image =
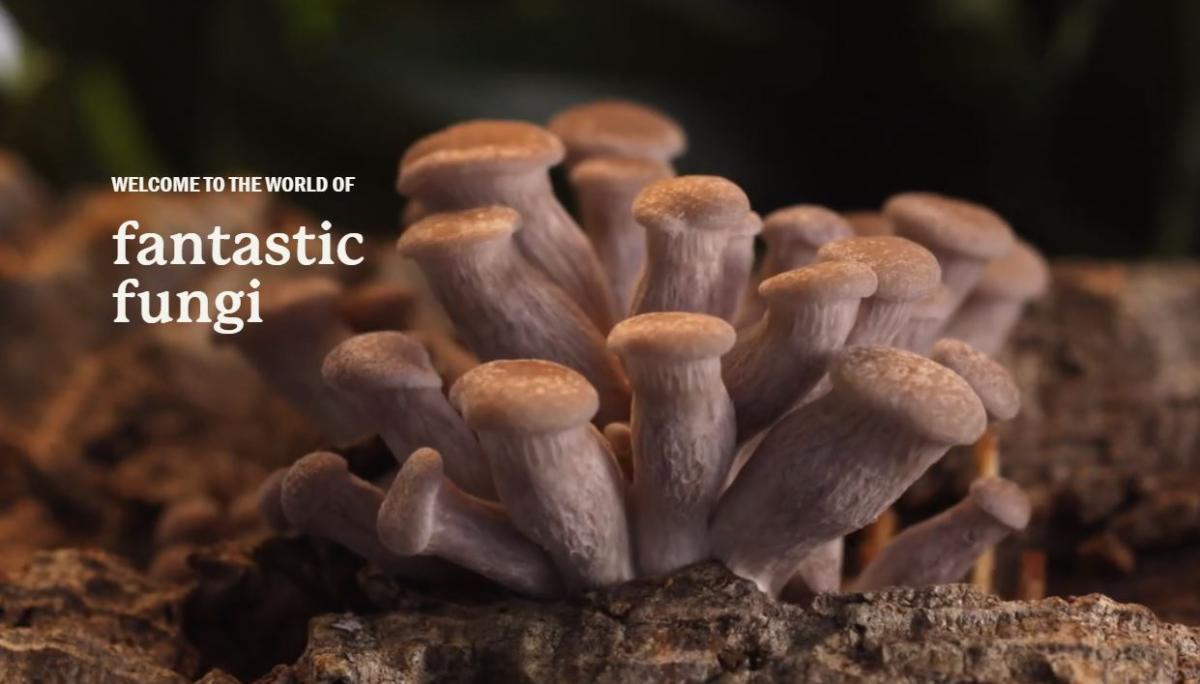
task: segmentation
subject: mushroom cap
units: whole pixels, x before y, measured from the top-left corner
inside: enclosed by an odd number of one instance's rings
[[[680,155],[686,147],[686,137],[681,127],[664,113],[647,106],[622,100],[602,100],[572,106],[556,114],[547,124],[548,129],[560,138],[575,158],[612,154],[645,158],[666,162]]]
[[[935,343],[931,355],[932,359],[963,377],[979,397],[991,420],[1008,420],[1015,417],[1020,407],[1019,391],[1011,375],[1002,365],[965,342],[954,339],[940,339]]]
[[[610,332],[607,343],[609,350],[624,357],[628,355],[653,357],[657,360],[694,361],[719,357],[729,351],[736,341],[736,332],[730,324],[720,318],[706,314],[682,312],[655,312],[634,316],[618,323]]]
[[[391,552],[406,556],[422,553],[428,546],[435,528],[435,516],[439,493],[444,481],[444,470],[441,455],[433,448],[419,448],[410,455],[389,488],[378,514],[380,539]]]
[[[502,239],[512,235],[520,227],[520,215],[516,210],[501,206],[490,206],[430,215],[411,225],[398,240],[397,249],[402,255],[414,258],[429,256],[451,255],[464,248]]]
[[[1050,275],[1049,268],[1045,260],[1037,250],[1024,241],[1017,240],[1012,249],[1006,256],[992,261],[987,266],[973,293],[985,297],[1023,301],[1035,298],[1045,293],[1049,285]]]
[[[1014,530],[1020,530],[1026,528],[1031,516],[1031,504],[1028,497],[1017,484],[1007,479],[993,476],[979,479],[972,483],[969,490],[968,498],[987,514],[1002,524]]]
[[[731,236],[736,237],[751,237],[759,235],[763,229],[763,222],[762,218],[757,212],[749,211],[741,222],[735,227],[731,228]]]
[[[875,273],[869,266],[851,261],[830,261],[816,263],[781,273],[764,280],[758,287],[759,294],[768,301],[787,303],[803,303],[814,301],[861,299],[869,297],[875,293],[878,283]]]
[[[590,157],[571,168],[569,175],[571,182],[576,186],[592,188],[608,188],[615,191],[635,192],[651,182],[674,176],[672,169],[661,162],[646,158],[608,155]]]
[[[413,388],[441,388],[441,377],[434,368],[424,345],[409,335],[392,330],[355,335],[343,341],[327,354],[322,365],[322,377],[326,383],[342,391],[353,394]]]
[[[296,461],[287,471],[280,488],[282,509],[286,517],[294,526],[304,528],[307,522],[324,517],[326,494],[336,483],[350,476],[345,458],[337,454],[325,451],[319,451],[310,453]]]
[[[981,401],[965,380],[947,368],[916,354],[895,348],[879,346],[856,346],[845,350],[835,361],[829,374],[836,391],[866,405],[872,410],[887,414],[931,441],[944,445],[967,444],[974,442],[986,429],[986,414]]]
[[[530,433],[554,432],[584,425],[596,414],[599,404],[597,392],[583,376],[570,368],[544,360],[500,360],[482,364],[465,373],[450,389],[450,400],[462,415],[468,426],[477,431],[516,431]]]
[[[703,230],[733,230],[743,225],[750,210],[750,203],[744,192],[732,182],[716,176],[690,175],[656,181],[644,188],[633,201],[633,212],[636,220],[647,228],[668,231],[696,229]]]
[[[892,221],[881,212],[872,210],[855,210],[842,213],[845,220],[852,226],[855,233],[860,236],[875,236],[895,234],[895,227]]]
[[[814,249],[826,243],[850,237],[855,234],[851,225],[841,216],[832,210],[816,205],[796,205],[776,210],[766,216],[763,226],[763,237],[769,245],[783,245],[797,243],[809,246]]]
[[[910,240],[895,236],[876,236],[872,237],[853,237],[825,244],[818,251],[818,261],[849,261],[863,264],[872,268],[879,282],[874,296],[879,299],[893,301],[915,301],[924,298],[940,283],[941,271],[937,259],[929,250]]]
[[[977,204],[932,193],[910,192],[893,196],[885,203],[884,212],[895,224],[896,233],[928,247],[963,255],[974,259],[989,260],[1001,257],[1011,249],[1014,239],[1013,231],[1006,221],[990,209]]]
[[[502,120],[473,120],[448,127],[417,140],[406,151],[401,160],[397,185],[398,191],[405,195],[417,194],[424,183],[437,176],[447,174],[512,172],[518,173],[547,168],[560,162],[565,154],[562,142],[552,133],[532,123]]]
[[[944,321],[952,314],[957,302],[950,290],[943,285],[939,284],[925,297],[914,304],[909,315],[909,321]]]

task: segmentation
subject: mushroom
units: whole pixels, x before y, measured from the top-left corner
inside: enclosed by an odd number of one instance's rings
[[[722,256],[721,282],[714,294],[715,300],[712,310],[721,318],[732,323],[737,319],[742,301],[745,297],[755,259],[755,239],[762,229],[762,218],[755,212],[751,211],[740,226],[731,231]]]
[[[154,540],[157,546],[164,547],[181,542],[200,543],[216,541],[221,535],[224,527],[224,517],[220,506],[210,497],[201,495],[182,500],[166,507],[157,520],[154,531]]]
[[[989,264],[975,288],[955,313],[943,332],[943,336],[964,340],[979,350],[990,355],[996,354],[1003,345],[1027,302],[1043,294],[1049,285],[1049,269],[1043,257],[1028,243],[1018,240],[1008,255]]]
[[[331,351],[325,359],[322,371],[325,381],[343,392],[380,435],[397,461],[402,464],[415,449],[425,446],[433,447],[443,454],[450,479],[465,491],[480,497],[495,499],[495,492],[489,468],[474,437],[443,394],[441,377],[434,368],[423,345],[405,333],[386,331],[357,335],[346,340]]]
[[[416,260],[436,296],[449,315],[466,344],[483,360],[541,358],[561,363],[582,373],[598,390],[601,403],[600,424],[628,419],[629,389],[615,358],[606,350],[604,337],[567,295],[525,262],[512,243],[519,224],[518,212],[506,207],[488,207],[430,216],[411,226],[399,240],[398,251]]]
[[[887,347],[869,346],[847,348],[830,368],[831,388],[827,394],[793,411],[777,422],[723,495],[713,515],[710,532],[715,553],[735,574],[754,581],[762,590],[776,596],[803,560],[821,545],[869,524],[953,445],[971,443],[985,430],[986,416],[980,400],[963,379],[945,367],[910,352]]]
[[[262,481],[257,490],[257,510],[260,517],[270,530],[275,533],[282,533],[291,529],[291,524],[288,520],[282,506],[282,485],[288,471],[287,466],[273,471]]]
[[[951,310],[956,309],[978,281],[989,261],[1002,257],[1012,248],[1014,238],[1012,230],[1006,222],[994,212],[980,205],[931,193],[908,192],[893,196],[885,203],[884,212],[892,221],[898,235],[908,238],[926,247],[935,255],[941,268],[941,280],[948,290],[952,301]]]
[[[401,556],[424,555],[437,556],[489,578],[514,591],[534,597],[549,598],[562,594],[562,586],[548,555],[514,528],[507,514],[499,505],[473,497],[460,489],[444,475],[442,458],[436,450],[422,447],[409,456],[391,485],[378,512],[377,525],[379,538],[385,548]]]
[[[326,353],[353,333],[339,318],[338,304],[343,288],[334,281],[320,276],[282,281],[263,291],[261,311],[262,322],[246,326],[238,335],[226,336],[265,379],[311,420],[315,421],[326,438],[338,445],[348,444],[368,433],[369,429],[357,414],[349,410],[343,397],[321,380],[321,365]]]
[[[792,573],[790,578],[781,591],[781,598],[792,603],[803,603],[820,593],[835,593],[840,592],[844,558],[844,537],[839,537],[833,540],[820,544],[802,560]]]
[[[892,341],[892,346],[909,350],[922,355],[928,356],[935,341],[952,313],[955,304],[948,288],[939,284],[924,298],[915,303],[910,312],[908,320]]]
[[[744,192],[730,181],[714,176],[685,176],[653,182],[637,195],[633,207],[634,216],[647,230],[647,261],[635,299],[633,312],[676,311],[716,314],[722,293],[726,246],[731,236],[746,225],[751,214],[749,201]]]
[[[582,375],[562,365],[540,360],[507,360],[484,363],[463,376],[451,389],[450,397],[480,441],[490,461],[497,491],[516,528],[548,552],[570,592],[622,582],[633,576],[628,527],[624,505],[624,484],[621,471],[602,434],[588,423],[598,409],[597,393]]]
[[[423,558],[408,558],[392,553],[380,543],[376,530],[376,519],[384,497],[384,493],[370,483],[352,474],[348,469],[345,459],[335,453],[318,451],[308,454],[297,461],[289,468],[281,484],[281,506],[290,525],[302,533],[334,542],[343,546],[389,573],[416,579],[434,579],[444,572],[440,565]]]
[[[1015,417],[1020,407],[1020,393],[1013,378],[1006,368],[985,354],[975,349],[965,342],[954,339],[941,339],[934,343],[930,359],[952,370],[964,379],[980,399],[987,413],[989,423],[1009,420]]]
[[[771,212],[763,222],[762,233],[766,248],[759,275],[760,281],[765,280],[775,275],[811,264],[815,261],[818,248],[826,243],[854,236],[854,231],[848,222],[835,212],[817,205],[795,205]],[[750,324],[761,318],[765,305],[756,289],[751,289],[738,320],[742,325]]]
[[[673,175],[669,167],[653,160],[630,157],[598,156],[584,160],[572,168],[569,177],[578,201],[582,227],[591,239],[601,263],[607,273],[618,316],[623,317],[630,309],[638,279],[646,259],[646,230],[633,218],[632,205],[635,197],[647,184]]]
[[[570,167],[591,157],[611,155],[644,159],[666,164],[683,153],[686,147],[686,137],[681,127],[669,117],[656,109],[633,102],[617,100],[601,100],[572,106],[558,113],[547,124],[548,129],[561,139],[566,148],[566,161]]]
[[[843,216],[853,228],[855,234],[861,236],[870,236],[891,235],[895,234],[895,227],[890,219],[881,212],[872,210],[856,210],[844,212]]]
[[[557,137],[536,125],[514,121],[478,120],[455,125],[420,139],[409,147],[402,158],[396,188],[403,194],[418,201],[426,213],[455,211],[490,205],[505,205],[519,212],[525,229],[515,239],[521,254],[573,299],[600,330],[606,331],[613,321],[613,306],[604,273],[587,239],[554,195],[547,170],[563,159],[564,147]]]
[[[752,327],[743,331],[733,349],[724,359],[724,380],[736,409],[738,441],[743,442],[768,426],[821,380],[834,356],[842,347],[856,320],[861,300],[873,296],[878,281],[870,267],[858,263],[830,261],[799,268],[773,276],[759,285],[759,292],[769,307],[766,316]]]
[[[417,305],[417,295],[409,286],[384,281],[366,284],[348,291],[338,303],[339,315],[352,330],[359,333],[386,330],[403,330],[410,327],[415,317]]]
[[[734,344],[735,332],[727,322],[713,316],[692,313],[666,312],[642,314],[615,325],[608,338],[609,348],[620,356],[634,389],[632,415],[633,475],[629,498],[637,568],[644,574],[661,575],[710,557],[706,523],[718,497],[734,456],[736,431],[733,405],[721,379],[721,358]]]
[[[958,581],[984,551],[994,546],[1012,533],[1024,529],[1030,519],[1031,509],[1029,499],[1014,482],[998,477],[988,477],[973,483],[966,498],[945,511],[900,533],[883,550],[877,558],[866,567],[853,586],[855,591],[869,591],[891,586],[919,587]]]
[[[860,304],[858,318],[847,339],[847,345],[889,345],[907,323],[914,304],[926,297],[937,287],[941,275],[937,260],[928,250],[909,240],[894,236],[854,237],[825,244],[818,251],[818,261],[848,261],[864,264],[873,270],[877,278],[876,292]]]
[[[629,423],[615,422],[605,426],[602,433],[609,444],[627,482],[631,482],[633,477],[633,456],[632,431]]]

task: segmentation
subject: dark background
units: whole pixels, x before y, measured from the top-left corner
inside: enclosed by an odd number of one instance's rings
[[[623,2],[524,0],[497,3],[222,0],[169,2],[6,0],[26,42],[26,70],[0,94],[0,145],[18,149],[55,185],[105,181],[108,175],[201,174],[242,171],[282,175],[356,175],[360,190],[350,196],[296,197],[344,229],[393,231],[401,202],[392,189],[396,162],[411,139],[456,120],[481,116],[544,119],[566,104],[602,96],[625,96],[659,106],[684,123],[692,143],[680,171],[724,174],[744,186],[760,212],[804,200],[842,209],[872,207],[897,190],[930,188],[995,206],[1024,234],[1050,253],[1126,257],[1198,254],[1200,246],[1200,2],[1189,0],[922,0],[906,2],[734,2],[730,0],[646,0]]]

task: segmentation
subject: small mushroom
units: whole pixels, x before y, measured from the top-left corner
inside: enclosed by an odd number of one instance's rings
[[[1013,378],[1006,368],[985,354],[975,349],[965,342],[954,339],[941,339],[934,344],[930,358],[940,364],[952,370],[964,379],[980,399],[987,413],[989,423],[1009,420],[1015,417],[1020,407],[1020,393]]]
[[[417,304],[417,295],[409,286],[384,281],[367,284],[348,291],[337,304],[341,317],[352,330],[359,333],[386,330],[403,330],[410,327],[415,317]]]
[[[731,236],[746,225],[751,214],[749,200],[741,189],[730,181],[714,176],[685,176],[653,182],[639,193],[633,204],[634,217],[647,229],[647,261],[635,298],[633,312],[682,311],[716,315],[722,293],[726,246]]]
[[[606,350],[604,337],[569,297],[523,259],[512,243],[520,222],[517,212],[507,207],[488,207],[430,216],[411,226],[398,241],[399,252],[417,261],[435,295],[450,316],[463,340],[482,360],[536,358],[552,360],[579,371],[595,386],[601,397],[600,424],[628,419],[629,389],[615,358]]]
[[[980,205],[931,193],[908,192],[893,196],[885,203],[884,212],[892,221],[898,235],[908,238],[926,247],[935,255],[941,268],[941,278],[951,297],[952,309],[956,309],[975,285],[989,262],[1002,257],[1011,250],[1014,240],[1013,231],[1005,221],[994,212]]]
[[[340,544],[389,573],[415,579],[435,579],[444,572],[442,567],[423,558],[408,558],[392,553],[380,543],[376,530],[376,519],[384,497],[383,492],[370,483],[350,473],[343,457],[330,452],[313,452],[301,458],[289,468],[280,488],[282,509],[291,526],[303,533]]]
[[[282,506],[282,485],[288,471],[287,466],[273,471],[262,481],[257,490],[257,510],[260,517],[271,531],[278,534],[291,530],[291,524],[288,520]]]
[[[763,222],[762,233],[766,248],[759,275],[761,282],[778,274],[808,265],[815,261],[818,249],[824,244],[854,236],[854,231],[848,222],[835,212],[817,205],[795,205],[771,212]],[[739,317],[740,324],[751,324],[760,318],[766,305],[758,295],[757,288],[752,288]]]
[[[918,587],[959,581],[983,552],[997,544],[1012,533],[1024,529],[1030,519],[1031,509],[1029,499],[1014,482],[998,477],[989,477],[974,482],[966,498],[951,508],[921,523],[904,530],[891,541],[874,561],[867,566],[854,584],[854,591],[869,591],[891,586],[905,586]]]
[[[1001,349],[1027,302],[1043,294],[1049,285],[1049,269],[1043,257],[1028,243],[1018,240],[1008,255],[989,264],[975,288],[955,313],[943,332],[943,336],[964,340],[980,351],[994,356]]]
[[[872,210],[854,210],[845,212],[843,215],[853,228],[855,234],[861,236],[895,235],[895,227],[891,220],[881,212]]]
[[[930,352],[933,344],[953,312],[955,303],[947,287],[939,284],[926,297],[913,304],[908,320],[893,340],[891,345],[927,356]]]
[[[739,317],[739,309],[745,297],[755,259],[755,239],[762,229],[762,218],[755,212],[751,211],[739,227],[731,231],[722,256],[721,282],[715,292],[715,301],[712,308],[717,316],[732,323]]]
[[[349,410],[343,397],[321,380],[321,365],[326,353],[353,333],[341,320],[337,308],[343,289],[335,281],[319,276],[278,282],[263,290],[261,313],[262,322],[246,326],[239,334],[228,337],[240,352],[270,384],[310,419],[316,422],[324,437],[339,445],[348,444],[367,434],[369,429],[359,416]]]
[[[736,431],[733,405],[721,379],[721,358],[734,344],[735,332],[728,323],[710,315],[663,311],[639,315],[617,324],[609,335],[608,345],[622,360],[634,389],[632,416],[633,472],[630,500],[636,562],[642,574],[662,575],[709,557],[707,522],[733,460]]]
[[[972,443],[986,428],[986,415],[980,400],[963,379],[945,367],[910,352],[886,347],[849,347],[830,368],[831,388],[827,394],[789,413],[773,426],[720,501],[711,522],[712,543],[717,556],[735,573],[756,583],[764,591],[776,596],[803,560],[821,545],[869,524],[953,445]]]
[[[474,437],[443,394],[441,377],[434,368],[423,345],[403,332],[386,331],[361,334],[348,339],[333,349],[325,359],[322,371],[325,380],[345,394],[380,435],[397,461],[401,464],[418,447],[433,447],[443,454],[450,479],[461,488],[476,496],[495,499],[495,492],[489,468]]]
[[[386,548],[401,556],[424,555],[437,556],[489,578],[514,591],[534,597],[549,598],[562,594],[562,585],[547,554],[518,532],[500,505],[473,497],[460,489],[444,475],[442,458],[436,450],[422,447],[408,457],[389,489],[378,514],[377,524],[379,539]]]
[[[601,100],[573,106],[558,113],[547,124],[548,129],[562,140],[567,152],[566,163],[570,166],[596,156],[620,156],[644,159],[666,164],[683,153],[686,147],[686,137],[681,127],[669,117],[656,109],[633,102],[617,100]]]
[[[858,318],[847,339],[847,345],[889,345],[905,326],[916,303],[928,296],[938,286],[940,271],[937,260],[931,252],[911,241],[897,236],[878,236],[874,237],[854,237],[825,244],[818,251],[818,261],[848,261],[863,264],[871,268],[877,277],[877,287],[875,293],[860,304]]]
[[[588,423],[597,412],[597,393],[583,376],[564,366],[541,360],[489,361],[464,375],[451,390],[450,397],[480,441],[491,464],[497,491],[516,528],[548,552],[570,592],[627,581],[633,576],[628,526],[624,506],[624,483],[621,471],[602,434]]]
[[[724,379],[736,410],[739,442],[743,442],[769,425],[815,386],[825,374],[830,362],[843,345],[856,320],[861,301],[875,293],[877,279],[870,267],[858,263],[830,261],[800,268],[773,276],[759,285],[759,292],[769,307],[766,316],[752,327],[743,331],[733,349],[724,359]]]
[[[574,300],[600,330],[607,331],[613,320],[612,302],[604,273],[586,236],[554,195],[547,170],[563,159],[564,147],[557,137],[536,125],[515,121],[478,120],[455,125],[422,138],[410,146],[401,160],[397,188],[402,194],[418,200],[427,214],[503,204],[519,212],[525,229],[515,238],[522,255]]]
[[[582,227],[591,239],[600,261],[608,275],[617,313],[622,317],[630,310],[638,280],[646,259],[646,230],[635,220],[632,210],[634,198],[649,183],[673,175],[668,166],[652,160],[629,157],[598,156],[584,160],[572,168],[569,178],[578,200]]]

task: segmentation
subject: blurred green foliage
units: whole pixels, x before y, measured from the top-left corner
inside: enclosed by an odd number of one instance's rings
[[[674,0],[580,3],[563,0],[516,0],[494,3],[342,0],[57,2],[12,0],[7,4],[27,40],[25,74],[0,95],[0,144],[18,149],[55,183],[98,182],[110,174],[209,173],[251,170],[273,174],[358,176],[360,190],[351,196],[297,197],[344,227],[391,231],[401,202],[392,189],[396,160],[411,139],[454,120],[482,116],[544,119],[558,108],[587,98],[622,95],[660,106],[684,122],[692,141],[681,171],[724,174],[744,185],[759,211],[806,200],[845,209],[873,206],[894,191],[917,188],[945,191],[991,204],[1049,252],[1123,257],[1200,254],[1200,4],[1192,0],[918,0],[900,3]]]

